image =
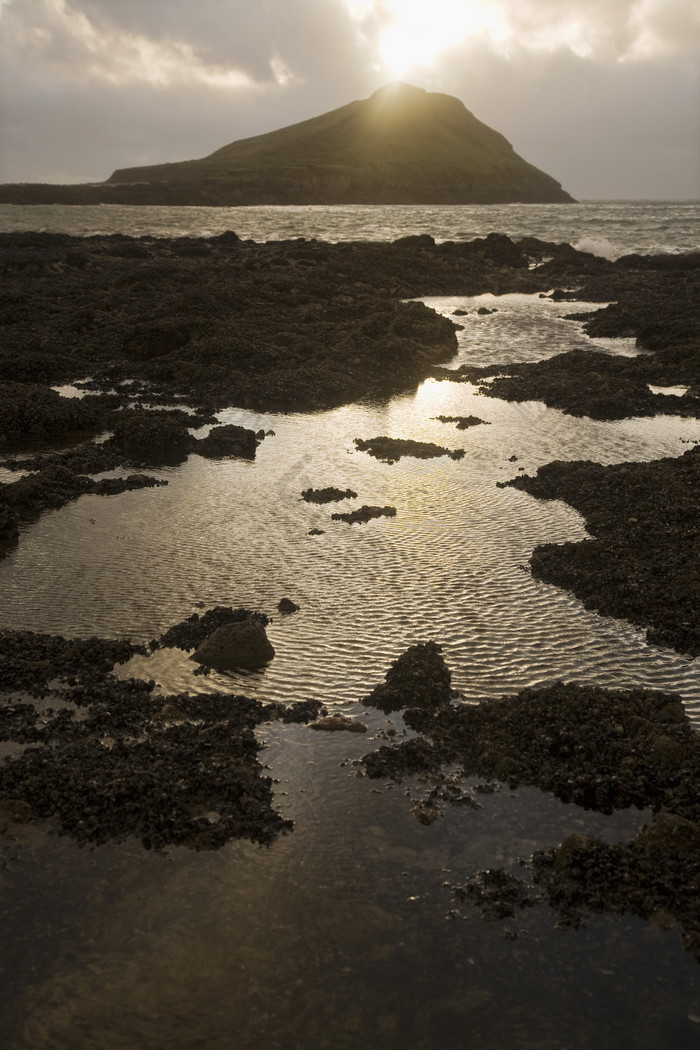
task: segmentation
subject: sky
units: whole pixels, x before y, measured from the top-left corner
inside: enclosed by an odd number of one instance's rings
[[[202,157],[235,140],[271,131],[343,106],[395,80],[458,97],[476,117],[504,135],[522,157],[555,178],[577,199],[700,199],[700,3],[696,0],[0,0],[0,182],[102,182],[117,168]]]

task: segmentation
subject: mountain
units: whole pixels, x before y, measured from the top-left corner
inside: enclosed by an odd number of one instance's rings
[[[243,205],[278,204],[393,204],[552,203],[573,201],[557,181],[519,157],[505,138],[474,117],[457,98],[396,82],[378,90],[368,100],[356,101],[318,117],[261,135],[232,142],[203,159],[116,170],[105,183],[89,187],[59,187],[64,191],[83,190],[93,200],[120,203]]]

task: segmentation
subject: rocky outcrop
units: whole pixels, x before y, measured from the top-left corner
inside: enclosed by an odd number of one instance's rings
[[[521,489],[540,499],[563,499],[585,516],[587,529],[593,537],[577,543],[547,544],[535,548],[531,559],[532,575],[572,591],[586,606],[606,615],[621,617],[646,628],[649,643],[665,645],[693,656],[700,655],[700,564],[697,557],[700,534],[700,446],[694,446],[682,456],[644,463],[626,463],[604,466],[596,463],[555,461],[540,468],[534,477],[523,475],[501,484]]]
[[[445,456],[455,460],[463,458],[466,452],[462,449],[451,450],[431,442],[423,442],[410,439],[402,439],[380,436],[368,439],[354,439],[354,444],[359,451],[365,452],[373,457],[389,464],[394,463],[404,456],[423,459],[434,458]]]
[[[463,906],[477,907],[488,921],[512,918],[523,908],[547,902],[568,922],[578,926],[589,912],[617,911],[680,924],[687,949],[700,959],[700,741],[677,695],[642,689],[608,689],[561,682],[524,689],[516,695],[463,706],[451,701],[448,670],[439,664],[436,651],[427,653],[419,645],[406,651],[365,701],[390,712],[404,706],[404,722],[420,736],[378,748],[362,759],[369,777],[420,778],[432,787],[427,802],[413,808],[418,819],[427,824],[439,817],[441,804],[479,804],[459,789],[459,782],[476,777],[487,779],[474,790],[493,791],[495,780],[507,783],[512,790],[530,784],[568,803],[605,813],[632,806],[652,810],[653,817],[631,841],[612,845],[580,834],[520,862],[535,887],[501,869],[478,872],[452,888],[455,905],[449,917],[461,917]]]
[[[218,628],[199,645],[193,655],[193,659],[201,664],[217,669],[226,670],[241,668],[258,668],[264,666],[276,653],[268,639],[264,626],[258,619],[252,617],[237,623],[225,624]]]
[[[194,451],[210,458],[236,457],[254,460],[259,439],[255,432],[248,428],[231,424],[212,428],[207,437],[200,439],[194,439]]]
[[[153,682],[116,678],[110,673],[115,663],[123,663],[145,648],[127,642],[98,639],[70,639],[30,632],[0,631],[0,740],[19,745],[0,768],[0,831],[12,833],[20,823],[56,829],[82,843],[98,844],[132,838],[149,850],[183,846],[194,849],[217,849],[236,837],[267,844],[293,825],[274,808],[273,786],[257,757],[262,746],[253,728],[264,722],[298,723],[310,721],[326,711],[318,701],[264,704],[241,695],[207,693],[155,696]],[[200,627],[237,612],[220,608],[207,611],[194,622],[170,629],[181,640]],[[44,698],[41,705],[26,701],[26,695]],[[22,702],[17,702],[17,691],[26,694]]]
[[[331,515],[331,519],[344,521],[349,524],[359,523],[364,524],[371,520],[382,517],[396,517],[396,508],[389,506],[384,507],[364,505],[350,512],[336,512]]]
[[[348,499],[356,498],[358,493],[348,488],[344,490],[331,486],[319,489],[308,488],[301,493],[301,497],[304,501],[319,504],[323,504]]]
[[[386,673],[385,682],[376,686],[363,702],[375,706],[387,713],[402,709],[416,707],[433,709],[449,702],[453,695],[451,684],[451,674],[444,660],[441,647],[432,641],[413,645],[397,658]]]

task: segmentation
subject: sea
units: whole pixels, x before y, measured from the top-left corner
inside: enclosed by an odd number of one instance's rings
[[[606,816],[563,804],[536,789],[500,789],[478,797],[478,807],[446,805],[429,827],[415,816],[429,787],[420,783],[386,784],[359,776],[358,758],[406,732],[399,714],[385,716],[362,701],[409,644],[432,640],[441,645],[461,703],[513,694],[526,686],[560,680],[623,688],[646,687],[678,693],[695,725],[700,724],[700,662],[646,642],[644,630],[585,609],[572,594],[533,579],[527,562],[536,544],[586,539],[582,517],[561,501],[540,501],[498,483],[557,459],[613,463],[675,457],[700,440],[699,422],[672,416],[604,422],[569,416],[538,402],[510,403],[482,396],[469,384],[427,380],[411,393],[315,413],[257,413],[231,407],[219,420],[273,432],[260,444],[255,461],[190,459],[155,473],[169,485],[111,498],[88,495],[25,526],[18,546],[0,564],[0,626],[74,636],[126,637],[144,643],[193,612],[222,603],[266,611],[276,655],[263,671],[195,675],[193,662],[178,649],[136,657],[115,673],[155,680],[157,693],[218,691],[286,702],[312,698],[367,725],[366,734],[314,733],[304,726],[265,725],[258,732],[279,810],[295,827],[267,849],[236,841],[213,853],[175,849],[153,856],[134,841],[80,850],[67,838],[34,835],[0,882],[5,940],[0,997],[7,1050],[191,1050],[360,1050],[574,1050],[683,1049],[700,1045],[700,988],[697,969],[674,926],[602,914],[565,928],[545,903],[502,922],[485,922],[475,909],[455,907],[449,887],[492,867],[524,877],[522,861],[576,832],[626,842],[650,817],[637,809]],[[389,240],[425,233],[439,241],[472,239],[493,232],[565,243],[602,256],[700,251],[699,202],[602,202],[542,206],[173,208],[0,206],[0,231],[207,237],[232,229],[245,239]],[[542,359],[575,347],[632,356],[639,352],[633,339],[590,339],[568,315],[600,304],[559,303],[528,295],[426,297],[427,306],[464,324],[450,366]],[[410,437],[465,451],[464,458],[378,462],[356,448],[354,438]],[[330,519],[332,511],[364,505],[394,506],[397,515],[356,526]],[[359,493],[341,506],[315,506],[300,499],[303,489],[330,485]],[[462,432],[437,417],[469,415],[484,421]],[[274,611],[283,596],[301,606],[293,616]]]
[[[42,205],[38,206],[0,205],[0,232],[31,230],[87,236],[95,234],[172,237],[210,237],[231,230],[253,241],[284,240],[302,237],[327,241],[391,241],[404,236],[428,234],[438,242],[470,240],[496,231],[517,239],[525,236],[560,243],[612,259],[632,253],[674,253],[700,251],[700,200],[692,201],[585,201],[569,204],[523,204],[440,206],[298,206],[204,207],[74,206]]]

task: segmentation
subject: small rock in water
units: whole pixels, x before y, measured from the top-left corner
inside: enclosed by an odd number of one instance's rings
[[[202,664],[216,669],[251,668],[261,667],[275,655],[275,651],[268,639],[263,625],[256,619],[250,618],[241,622],[225,624],[218,628],[201,643],[195,651],[192,658]]]
[[[280,600],[277,606],[278,612],[288,614],[293,613],[299,610],[300,606],[290,599],[285,597]]]
[[[370,520],[383,516],[392,517],[396,517],[396,508],[388,506],[382,507],[368,506],[364,505],[354,511],[346,513],[335,513],[330,516],[334,520],[341,520],[350,524],[359,523],[365,524]]]
[[[311,728],[318,731],[346,731],[359,733],[363,733],[367,731],[367,726],[358,721],[339,714],[335,714],[320,719],[315,722],[311,723]]]

